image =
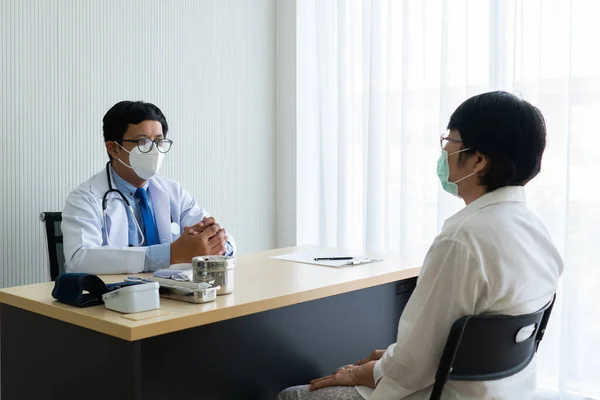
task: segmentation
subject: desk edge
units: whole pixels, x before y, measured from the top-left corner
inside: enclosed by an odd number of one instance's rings
[[[0,303],[23,309],[34,313],[122,339],[128,341],[135,341],[209,324],[305,302],[319,299],[379,285],[417,277],[420,271],[420,267],[413,267],[373,277],[365,278],[310,290],[228,307],[175,318],[148,323],[134,327],[128,327],[80,313],[75,313],[69,309],[57,307],[22,297],[0,290]]]

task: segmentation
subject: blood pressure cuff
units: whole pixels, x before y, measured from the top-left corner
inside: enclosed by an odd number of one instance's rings
[[[52,293],[53,298],[63,303],[79,307],[88,307],[103,304],[102,295],[115,289],[133,284],[129,282],[122,282],[110,284],[105,284],[103,280],[95,275],[84,273],[66,273],[58,276],[56,280]]]

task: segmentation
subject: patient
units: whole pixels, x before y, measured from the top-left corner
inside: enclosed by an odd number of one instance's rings
[[[450,117],[447,134],[440,137],[441,153],[437,166],[437,172],[444,190],[463,199],[467,206],[447,220],[426,255],[416,287],[399,321],[397,341],[385,350],[375,350],[365,359],[341,368],[332,375],[313,380],[309,385],[288,388],[279,394],[278,400],[365,399],[381,400],[428,399],[447,336],[453,323],[464,315],[493,314],[517,315],[535,312],[549,302],[556,291],[563,266],[561,258],[544,225],[527,207],[524,186],[540,172],[542,156],[546,145],[546,130],[544,118],[536,107],[506,92],[490,92],[467,99]],[[535,358],[522,372],[497,381],[475,382],[447,382],[442,399],[530,399],[535,391]]]

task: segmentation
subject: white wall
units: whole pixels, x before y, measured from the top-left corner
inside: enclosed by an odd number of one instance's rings
[[[297,180],[297,145],[298,141],[296,116],[297,112],[297,78],[296,59],[297,49],[296,26],[297,0],[278,0],[277,5],[277,142],[277,248],[297,245],[297,195],[302,192],[298,189]]]
[[[131,0],[126,1],[84,0],[1,0],[0,5],[0,155],[2,162],[0,208],[0,288],[48,280],[46,244],[42,223],[38,219],[39,212],[61,210],[71,189],[105,166],[106,159],[101,128],[103,114],[117,101],[127,99],[153,102],[164,111],[170,126],[169,136],[175,143],[160,174],[177,180],[235,236],[241,253],[274,247],[276,242],[276,179],[275,56],[276,6],[274,0],[165,1]]]

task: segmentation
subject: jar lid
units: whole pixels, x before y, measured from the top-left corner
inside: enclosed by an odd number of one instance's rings
[[[224,268],[233,268],[234,261],[235,257],[225,256],[197,256],[192,259],[192,263],[193,267],[198,268],[207,269]]]

